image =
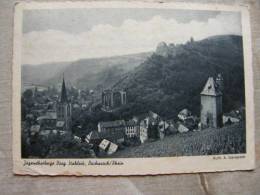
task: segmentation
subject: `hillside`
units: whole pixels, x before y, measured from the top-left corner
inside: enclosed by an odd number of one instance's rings
[[[27,65],[22,65],[21,71],[22,73],[22,83],[28,83],[41,84],[45,84],[48,80],[53,78],[54,77],[58,74],[63,72],[70,63],[71,62],[61,62],[57,63],[52,63],[37,65],[31,65],[25,64]]]
[[[84,89],[89,88],[93,89],[110,88],[115,88],[127,90],[127,98],[128,104],[113,114],[115,118],[129,118],[135,115],[141,114],[151,110],[166,118],[171,119],[176,117],[178,112],[184,108],[190,109],[195,115],[199,116],[200,108],[200,93],[205,83],[209,76],[215,76],[219,73],[223,75],[225,88],[224,90],[223,105],[224,113],[244,105],[244,84],[242,36],[223,35],[211,37],[196,42],[192,39],[185,44],[175,45],[171,43],[159,43],[154,53],[144,53],[96,59],[86,59],[80,60],[70,63],[62,63],[33,66],[24,65],[22,69],[22,74],[23,82],[27,81],[49,85],[56,85],[60,82],[63,72],[68,84],[72,84],[79,88]]]
[[[122,75],[132,70],[137,66],[144,62],[147,57],[152,54],[148,52],[144,53],[135,54],[120,56],[108,57],[92,59],[84,59],[73,62],[67,62],[53,63],[38,65],[22,65],[22,79],[23,83],[33,83],[47,85],[57,85],[61,81],[61,77],[64,72],[66,79],[69,84],[72,84],[79,88],[95,88],[99,84],[103,84],[108,87],[114,84],[114,82],[120,79]]]
[[[117,152],[113,155],[108,157],[132,158],[151,157],[184,156],[208,155],[221,154],[231,154],[246,153],[245,128],[243,123],[225,127],[218,129],[206,129],[199,132],[190,132],[182,134],[171,135],[166,137],[162,140],[157,140],[153,142],[147,142],[141,145],[121,150]]]
[[[215,76],[219,73],[223,74],[225,88],[224,90],[223,105],[224,112],[244,105],[244,86],[243,61],[242,38],[239,36],[226,35],[212,37],[199,41],[190,41],[185,44],[177,45],[172,44],[160,43],[151,57],[148,57],[146,61],[129,73],[127,78],[119,84],[116,88],[126,89],[128,96],[128,105],[121,110],[119,114],[124,117],[129,117],[132,115],[145,112],[148,110],[152,110],[164,117],[169,118],[174,118],[181,109],[187,108],[197,115],[199,115],[200,109],[200,93],[205,83],[209,76]]]

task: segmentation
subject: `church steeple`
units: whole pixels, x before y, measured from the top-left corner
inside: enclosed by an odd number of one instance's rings
[[[63,74],[63,79],[61,92],[60,101],[62,103],[68,102],[67,95],[67,93],[65,83],[64,76]]]
[[[71,130],[71,120],[72,112],[71,103],[68,101],[66,88],[65,83],[64,75],[63,74],[63,79],[61,91],[60,98],[56,105],[57,121],[57,122],[56,126],[58,130],[69,131]]]

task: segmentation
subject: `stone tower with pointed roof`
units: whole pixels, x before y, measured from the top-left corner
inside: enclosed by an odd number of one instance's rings
[[[212,77],[209,77],[200,95],[201,95],[201,117],[200,115],[201,121],[201,126],[202,128],[206,128],[210,127],[217,128],[222,126],[222,93],[220,88]]]
[[[67,95],[67,91],[66,89],[64,77],[63,78],[63,79],[61,91],[60,97],[57,103],[56,109],[57,115],[57,125],[56,123],[57,129],[66,131],[70,131],[71,129],[71,116],[72,114],[71,105],[68,99]]]

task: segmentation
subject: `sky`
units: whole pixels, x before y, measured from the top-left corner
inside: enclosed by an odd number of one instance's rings
[[[48,10],[28,10],[24,11],[23,22],[22,59],[22,64],[30,64],[34,65],[54,62],[73,61],[86,58],[93,58],[115,56],[151,51],[155,50],[158,43],[163,41],[167,43],[173,43],[177,44],[187,42],[192,36],[195,40],[200,40],[210,36],[228,34],[241,35],[241,29],[240,14],[235,12],[198,11],[165,9],[142,9],[138,8],[110,9],[70,9]]]

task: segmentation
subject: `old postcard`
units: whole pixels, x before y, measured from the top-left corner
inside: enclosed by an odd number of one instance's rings
[[[254,152],[254,102],[250,23],[248,6],[234,6],[195,4],[128,2],[96,2],[32,3],[18,3],[15,7],[14,33],[13,88],[13,151],[14,173],[24,175],[135,175],[250,170],[254,168],[255,159]]]

